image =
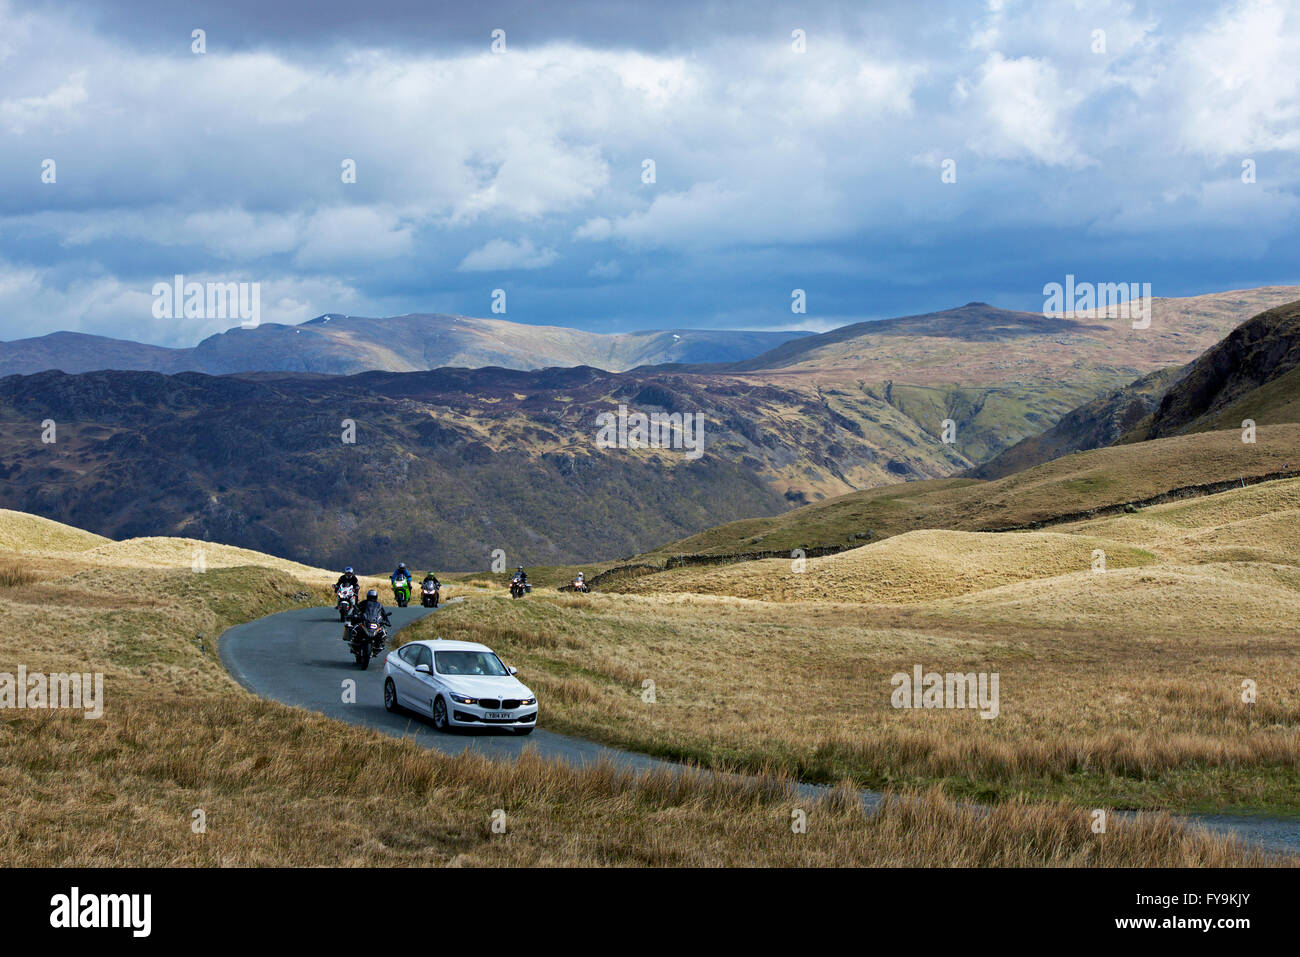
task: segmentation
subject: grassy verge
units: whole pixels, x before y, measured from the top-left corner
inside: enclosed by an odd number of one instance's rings
[[[1113,826],[1106,835],[1092,834],[1084,812],[1062,805],[1007,804],[986,817],[972,813],[938,792],[894,795],[874,817],[841,790],[815,802],[795,797],[779,778],[744,782],[703,775],[658,774],[635,778],[603,766],[579,771],[529,758],[507,766],[474,756],[451,758],[270,703],[224,698],[186,702],[140,698],[116,707],[101,723],[48,717],[0,724],[0,795],[0,862],[7,866],[449,865],[454,866],[917,866],[1254,866],[1275,862],[1224,839],[1185,828],[1162,816]],[[807,813],[807,833],[795,833],[790,823],[795,810]]]

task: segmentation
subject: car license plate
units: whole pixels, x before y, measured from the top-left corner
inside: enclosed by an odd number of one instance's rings
[[[508,711],[489,711],[485,713],[487,718],[500,720],[505,719],[511,719],[513,716],[512,712]]]

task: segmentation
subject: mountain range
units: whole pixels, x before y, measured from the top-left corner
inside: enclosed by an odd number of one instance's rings
[[[535,326],[503,320],[435,314],[415,314],[383,318],[325,315],[298,325],[267,323],[246,329],[239,326],[206,338],[193,348],[169,348],[75,332],[63,332],[0,343],[0,375],[32,373],[54,369],[71,373],[116,369],[173,373],[195,371],[216,374],[262,371],[309,372],[344,375],[367,371],[423,371],[443,367],[499,367],[524,370],[588,365],[616,372],[648,364],[731,362],[751,357],[784,343],[808,335],[804,332],[676,329],[621,333],[593,333],[565,327]]]
[[[1177,382],[1202,382],[1203,375],[1182,369],[1226,337],[1239,350],[1216,362],[1223,395],[1241,398],[1262,373],[1233,369],[1248,357],[1279,363],[1268,332],[1228,336],[1244,319],[1300,297],[1300,289],[1280,287],[1154,302],[1148,331],[1103,316],[1059,320],[975,303],[941,312],[859,325],[781,343],[767,353],[727,363],[674,363],[613,372],[588,365],[534,370],[444,368],[335,375],[281,369],[222,375],[130,370],[10,375],[0,381],[0,506],[32,512],[117,538],[167,534],[222,541],[316,564],[350,563],[376,569],[400,557],[419,568],[483,569],[498,548],[513,562],[552,564],[632,555],[725,521],[781,513],[793,506],[900,481],[958,475],[1073,416],[1102,443],[1114,430],[1144,427],[1164,435],[1233,402],[1186,402],[1157,415]],[[602,448],[597,418],[622,406],[634,412],[699,413],[705,424],[704,453],[697,461],[672,448]],[[1043,443],[1036,455],[1053,455],[1073,439]],[[946,418],[955,440],[944,441]]]

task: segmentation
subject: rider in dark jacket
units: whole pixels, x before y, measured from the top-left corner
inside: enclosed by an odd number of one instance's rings
[[[440,585],[439,581],[432,571],[428,572],[422,582],[431,582],[436,585]]]
[[[519,565],[516,572],[513,577],[514,579],[526,584],[528,580],[526,571],[524,570],[524,566]]]
[[[348,566],[335,584],[336,593],[343,585],[351,585],[354,589],[354,594],[359,594],[359,581],[351,566]]]
[[[382,604],[378,599],[378,591],[370,588],[365,599],[358,603],[354,608],[349,619],[350,623],[354,624],[364,618],[367,611],[377,609],[381,615],[381,619],[385,625],[390,625],[389,614]]]

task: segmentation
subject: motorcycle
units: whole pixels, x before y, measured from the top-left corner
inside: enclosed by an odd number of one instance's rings
[[[436,583],[432,581],[424,581],[421,585],[421,606],[426,607],[438,608],[440,600],[440,583]]]
[[[590,593],[591,589],[584,579],[575,579],[570,583],[575,592]]]
[[[355,587],[351,585],[344,585],[336,588],[337,602],[337,608],[341,622],[346,621],[351,614],[357,603]]]
[[[361,618],[345,627],[343,639],[349,643],[349,651],[354,655],[357,665],[364,670],[368,668],[370,660],[383,652],[387,635],[386,627],[387,621],[382,612],[376,607],[367,610]]]
[[[521,598],[527,593],[531,591],[531,584],[522,580],[517,576],[511,579],[510,586],[510,593],[513,598]]]
[[[410,600],[412,587],[409,579],[400,579],[392,583],[395,601],[398,607],[407,607]]]

